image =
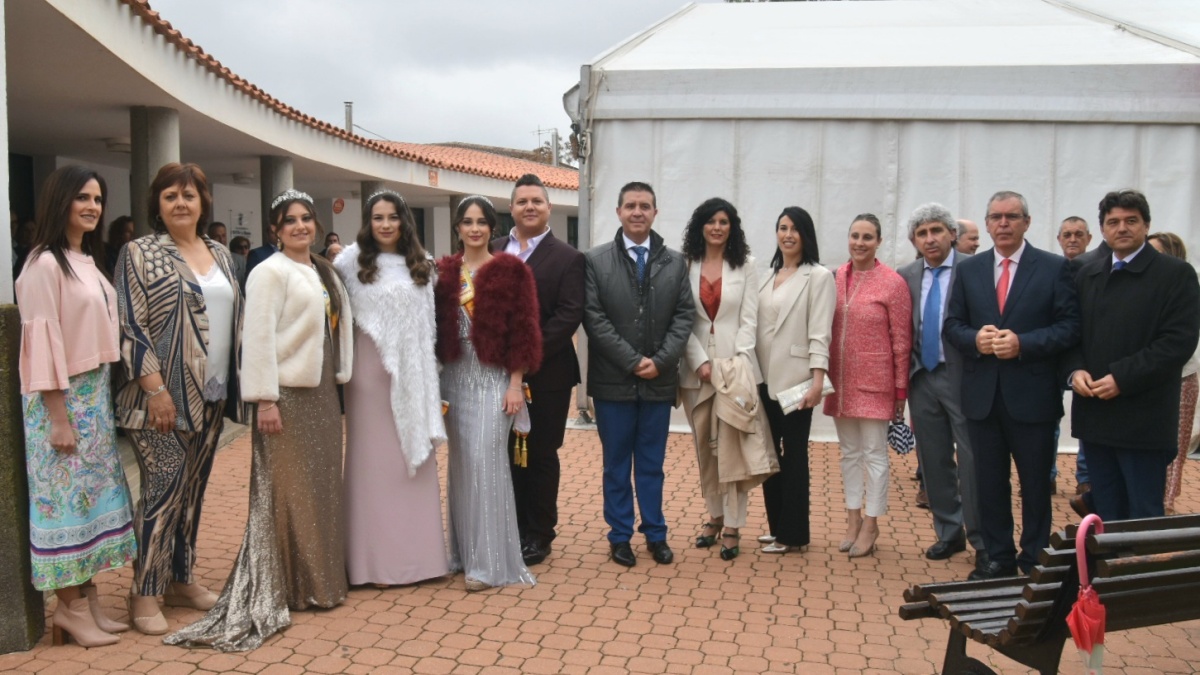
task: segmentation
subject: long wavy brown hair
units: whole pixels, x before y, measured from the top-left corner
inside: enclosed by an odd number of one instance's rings
[[[333,266],[324,257],[310,253],[309,258],[329,295],[331,313],[336,316],[341,316],[341,294],[336,292],[340,281]],[[324,233],[324,229],[319,220],[312,204],[303,199],[296,198],[282,201],[270,210],[269,219],[271,226],[277,233],[282,225],[285,216],[293,204],[301,204],[312,217],[317,231],[314,241]]]
[[[399,194],[392,192],[381,192],[372,196],[364,203],[362,213],[362,225],[356,239],[360,249],[358,257],[359,270],[357,274],[359,281],[364,284],[374,283],[378,277],[378,257],[381,252],[372,232],[371,217],[373,207],[381,201],[387,201],[394,206],[402,221],[400,236],[397,247],[397,252],[404,257],[414,284],[421,287],[429,283],[434,266],[416,234],[415,220],[407,204]]]

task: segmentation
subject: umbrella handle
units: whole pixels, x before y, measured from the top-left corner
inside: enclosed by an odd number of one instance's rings
[[[1096,533],[1101,535],[1104,531],[1103,521],[1097,514],[1089,514],[1083,518],[1078,528],[1076,536],[1076,554],[1081,588],[1090,585],[1086,556],[1086,538],[1090,529],[1094,526]]]

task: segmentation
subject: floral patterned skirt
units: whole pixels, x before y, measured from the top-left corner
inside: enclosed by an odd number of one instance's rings
[[[69,454],[59,453],[50,444],[50,418],[42,396],[37,393],[22,396],[30,502],[30,530],[33,585],[40,590],[53,590],[82,584],[102,570],[123,566],[135,558],[136,548],[129,491],[117,452],[108,365],[71,377],[65,399],[68,417],[77,437],[76,451]]]

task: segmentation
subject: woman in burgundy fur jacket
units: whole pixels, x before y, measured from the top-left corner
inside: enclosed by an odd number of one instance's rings
[[[506,443],[516,415],[524,412],[523,374],[537,369],[542,359],[536,290],[532,273],[520,259],[503,253],[491,254],[488,247],[497,221],[495,209],[485,197],[474,196],[464,199],[456,210],[453,226],[461,241],[461,253],[439,259],[435,296],[437,323],[437,355],[442,364],[441,393],[449,405],[445,420],[448,440],[448,492],[451,569],[465,571],[467,590],[474,591],[517,583],[534,584],[534,579],[522,561]]]

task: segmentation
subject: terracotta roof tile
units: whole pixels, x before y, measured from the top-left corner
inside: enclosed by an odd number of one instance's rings
[[[120,0],[157,33],[218,77],[286,117],[325,133],[390,156],[463,173],[513,181],[524,173],[537,173],[548,187],[578,191],[578,171],[569,168],[554,167],[480,151],[442,146],[372,140],[350,133],[339,127],[312,117],[284,103],[237,75],[177,30],[156,11],[151,8],[148,0]]]

